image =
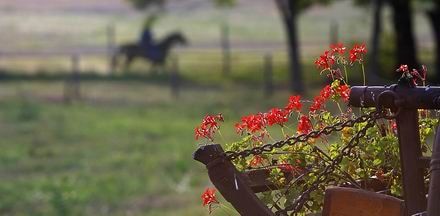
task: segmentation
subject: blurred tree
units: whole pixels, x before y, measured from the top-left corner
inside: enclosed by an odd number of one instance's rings
[[[436,81],[440,83],[440,0],[420,0],[421,2],[425,4],[426,12],[428,18],[431,24],[433,30],[434,38],[436,45],[435,57],[436,71]]]
[[[368,80],[374,83],[379,82],[380,73],[379,60],[380,41],[380,37],[382,32],[382,12],[385,0],[354,0],[357,5],[365,6],[369,3],[373,11],[373,18],[371,36],[370,41],[369,62],[368,66],[367,71]]]
[[[411,68],[419,68],[419,64],[417,58],[417,52],[414,35],[412,18],[413,12],[410,3],[411,0],[389,0],[391,6],[393,10],[393,26],[395,31],[396,41],[397,66],[402,64],[406,64]]]
[[[300,54],[298,41],[297,26],[297,22],[298,14],[310,6],[318,3],[323,4],[327,4],[332,0],[274,0],[280,14],[284,26],[288,44],[289,51],[290,73],[290,87],[292,92],[303,93],[304,89],[302,73],[302,69],[300,61]]]
[[[413,68],[419,68],[419,63],[417,59],[417,55],[414,36],[413,34],[412,21],[413,14],[412,10],[411,3],[416,3],[421,4],[431,24],[436,45],[435,63],[436,65],[436,82],[440,82],[440,0],[419,0],[415,1],[407,0],[389,0],[390,4],[393,9],[393,16],[396,39],[397,66],[401,64],[406,64]]]
[[[291,91],[295,92],[300,93],[304,91],[303,79],[302,74],[302,70],[300,62],[300,54],[298,42],[297,27],[297,17],[299,13],[308,7],[316,3],[327,4],[332,0],[274,0],[277,7],[281,16],[284,26],[286,34],[288,45],[289,51],[290,73],[290,85]],[[167,0],[127,0],[135,7],[139,9],[144,9],[153,6],[162,6]],[[234,6],[237,0],[212,0],[216,5],[220,7],[229,7]]]
[[[126,0],[129,1],[135,8],[140,9],[145,9],[151,6],[162,6],[165,2],[167,0]]]

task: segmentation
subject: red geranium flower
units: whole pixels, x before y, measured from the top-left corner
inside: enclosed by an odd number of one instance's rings
[[[336,44],[331,44],[330,46],[332,53],[338,53],[342,55],[345,53],[346,49],[342,43],[338,43]]]
[[[299,173],[304,170],[301,167],[297,166],[287,163],[284,162],[280,164],[279,163],[278,168],[282,171],[286,173],[291,173],[296,172],[294,173]]]
[[[298,121],[298,126],[297,130],[300,134],[304,134],[309,133],[312,129],[312,125],[311,121],[308,116],[302,115],[300,118],[299,123]]]
[[[348,101],[350,92],[350,88],[347,85],[343,84],[345,85],[341,85],[336,88],[336,91],[341,98],[346,102]]]
[[[266,116],[267,120],[267,124],[270,126],[274,124],[278,124],[282,126],[284,123],[288,121],[288,117],[289,113],[287,111],[279,109],[280,108],[273,108],[268,112]]]
[[[316,96],[314,99],[314,100],[312,104],[309,109],[310,109],[310,112],[314,112],[321,109],[323,104],[325,101],[325,99],[324,98],[320,96]]]
[[[214,203],[219,203],[216,197],[216,193],[215,195],[216,189],[214,188],[206,188],[206,189],[202,195],[201,196],[203,202],[203,206],[210,205]]]
[[[367,50],[365,44],[360,45],[356,44],[355,44],[351,50],[349,52],[349,58],[351,63],[354,63],[356,61],[362,62],[363,60],[363,55],[367,53]]]
[[[391,128],[391,132],[395,135],[397,135],[397,124],[395,120],[389,120],[389,123]]]
[[[285,110],[289,113],[291,113],[293,110],[300,111],[302,107],[302,103],[300,101],[301,96],[290,96],[289,99],[288,103],[285,108]]]
[[[326,85],[320,92],[318,96],[315,97],[311,106],[310,107],[310,111],[313,112],[320,110],[326,101],[327,100],[332,96],[333,92],[333,91],[330,85]]]
[[[255,155],[252,160],[251,159],[250,165],[254,167],[259,165],[262,164],[263,160],[263,157],[259,156],[260,155]]]
[[[321,97],[326,100],[331,97],[332,91],[332,90],[330,85],[326,85],[320,92],[320,97]]]
[[[236,123],[235,126],[237,133],[243,133],[243,130],[246,129],[250,132],[253,133],[261,130],[265,127],[266,123],[266,121],[264,115],[261,113],[259,113],[255,115],[254,114],[247,116],[242,117],[241,121],[240,123]]]
[[[412,69],[410,72],[408,65],[402,65],[395,71],[402,73],[402,75],[398,82],[404,80],[407,82],[413,87],[417,85],[417,81],[419,80],[423,82],[425,81],[426,77],[426,71],[427,71],[425,66],[422,66],[422,68],[419,73],[419,71],[415,69]]]
[[[406,73],[404,72],[409,72],[409,70],[408,65],[403,65],[403,64],[395,71],[397,72]]]
[[[217,115],[206,115],[203,119],[201,124],[195,128],[195,139],[197,140],[202,137],[203,137],[212,141],[213,141],[213,136],[215,132],[219,129],[219,121],[223,122],[225,120],[224,119],[221,113]]]
[[[216,192],[215,188],[207,188],[203,194],[201,196],[203,202],[203,206],[204,206],[208,205],[209,209],[209,214],[213,213],[212,212],[212,204],[219,204],[219,202],[216,197],[215,192]]]
[[[292,172],[294,169],[293,165],[285,163],[281,163],[283,164],[279,164],[278,167],[279,168],[284,172]]]
[[[316,59],[314,64],[315,64],[318,69],[327,70],[325,69],[330,69],[331,67],[335,62],[335,56],[327,50],[321,55],[320,56],[320,57]]]

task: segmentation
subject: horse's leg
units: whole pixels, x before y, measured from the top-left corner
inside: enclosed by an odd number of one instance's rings
[[[127,54],[124,66],[124,71],[127,72],[128,72],[128,70],[131,64],[134,59],[134,56],[129,54]]]
[[[114,53],[111,58],[111,71],[112,69],[111,73],[113,73],[112,75],[116,73],[118,65],[118,57],[119,53]]]
[[[156,63],[152,62],[151,65],[150,73],[153,75],[157,75],[158,73],[158,65]]]

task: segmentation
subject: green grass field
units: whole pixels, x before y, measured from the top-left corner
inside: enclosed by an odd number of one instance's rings
[[[58,82],[16,81],[1,83],[0,88],[2,93],[0,103],[0,149],[0,171],[1,175],[0,194],[0,214],[5,215],[204,215],[208,212],[201,207],[200,194],[209,183],[204,166],[192,160],[191,155],[198,145],[193,138],[193,128],[206,113],[224,113],[226,121],[222,130],[226,139],[230,141],[234,139],[232,124],[243,114],[264,110],[273,105],[282,105],[287,97],[287,92],[280,92],[272,99],[268,100],[254,90],[237,86],[221,89],[190,88],[183,90],[179,99],[171,97],[168,87],[154,84],[145,84],[141,82],[103,82],[95,81],[83,82],[82,87],[84,100],[70,105],[62,104],[62,84]]]

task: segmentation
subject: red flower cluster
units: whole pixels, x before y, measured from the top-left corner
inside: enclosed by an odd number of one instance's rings
[[[362,45],[355,44],[351,50],[349,51],[349,55],[350,63],[354,63],[356,61],[362,62],[363,60],[363,55],[367,53],[367,50],[365,44],[360,44]]]
[[[265,115],[261,113],[259,113],[255,115],[253,114],[246,116],[242,117],[241,122],[235,124],[236,132],[242,134],[245,128],[246,129],[252,133],[262,130],[265,127],[266,123]]]
[[[282,163],[278,165],[278,168],[282,170],[280,171],[291,173],[289,172],[293,172],[295,168],[294,167],[293,165],[286,163]]]
[[[266,113],[259,113],[255,115],[253,114],[246,116],[242,117],[240,122],[235,124],[236,133],[243,134],[246,130],[250,133],[254,133],[263,130],[267,126],[271,126],[275,124],[278,124],[282,126],[287,122],[288,122],[290,114],[294,111],[300,111],[302,107],[302,103],[300,101],[301,96],[290,96],[287,104],[284,109],[280,108],[273,108]]]
[[[422,65],[422,69],[419,71],[415,69],[412,69],[412,71],[410,71],[408,65],[402,65],[395,71],[402,73],[401,79],[407,80],[410,84],[413,87],[417,85],[417,81],[419,81],[419,80],[423,82],[426,80],[427,71],[426,66]]]
[[[255,167],[261,164],[262,164],[263,160],[263,159],[264,158],[259,155],[255,155],[251,161],[250,164],[251,166]]]
[[[408,65],[402,65],[395,71],[398,72],[404,73],[409,72],[409,70]]]
[[[203,194],[202,192],[201,199],[202,197],[203,206],[209,205],[209,212],[211,215],[212,211],[211,204],[219,204],[219,201],[217,200],[215,192],[216,192],[215,188],[206,188],[206,189]]]
[[[314,98],[314,100],[311,106],[310,107],[310,111],[313,112],[314,112],[321,109],[323,105],[326,101],[327,100],[331,97],[332,93],[332,89],[331,89],[330,85],[326,85],[320,92],[320,94]]]
[[[282,163],[278,165],[278,168],[282,171],[286,173],[300,173],[304,170],[299,166],[297,166],[290,164],[286,163]]]
[[[344,85],[339,85],[336,89],[336,94],[337,94],[346,102],[348,102],[350,92],[350,88],[347,85],[343,84]]]
[[[335,57],[332,52],[331,52],[327,50],[317,59],[316,59],[314,63],[318,69],[326,70],[331,68],[331,67],[335,62],[336,61]]]
[[[300,134],[304,134],[309,133],[312,129],[312,124],[310,118],[308,116],[302,115],[300,118],[299,123],[298,121],[298,126],[297,130]]]
[[[202,137],[203,137],[212,141],[213,141],[213,136],[216,130],[218,130],[219,126],[218,120],[219,121],[223,122],[225,120],[224,119],[221,113],[217,115],[208,115],[204,117],[201,124],[195,128],[195,139],[197,140]]]
[[[288,118],[289,112],[285,110],[282,110],[278,108],[272,108],[266,115],[268,125],[271,126],[274,124],[277,124],[282,125],[288,121]]]
[[[338,54],[343,55],[345,53],[346,49],[342,43],[339,43],[335,44],[331,44],[330,46],[332,53],[340,53]]]
[[[312,105],[310,107],[310,112],[314,112],[321,109],[323,104],[325,103],[325,101],[322,97],[318,96],[316,96],[313,101]]]
[[[289,99],[287,106],[286,105],[285,110],[290,114],[292,111],[297,110],[295,111],[300,111],[302,107],[302,103],[300,101],[301,96],[290,96]]]

